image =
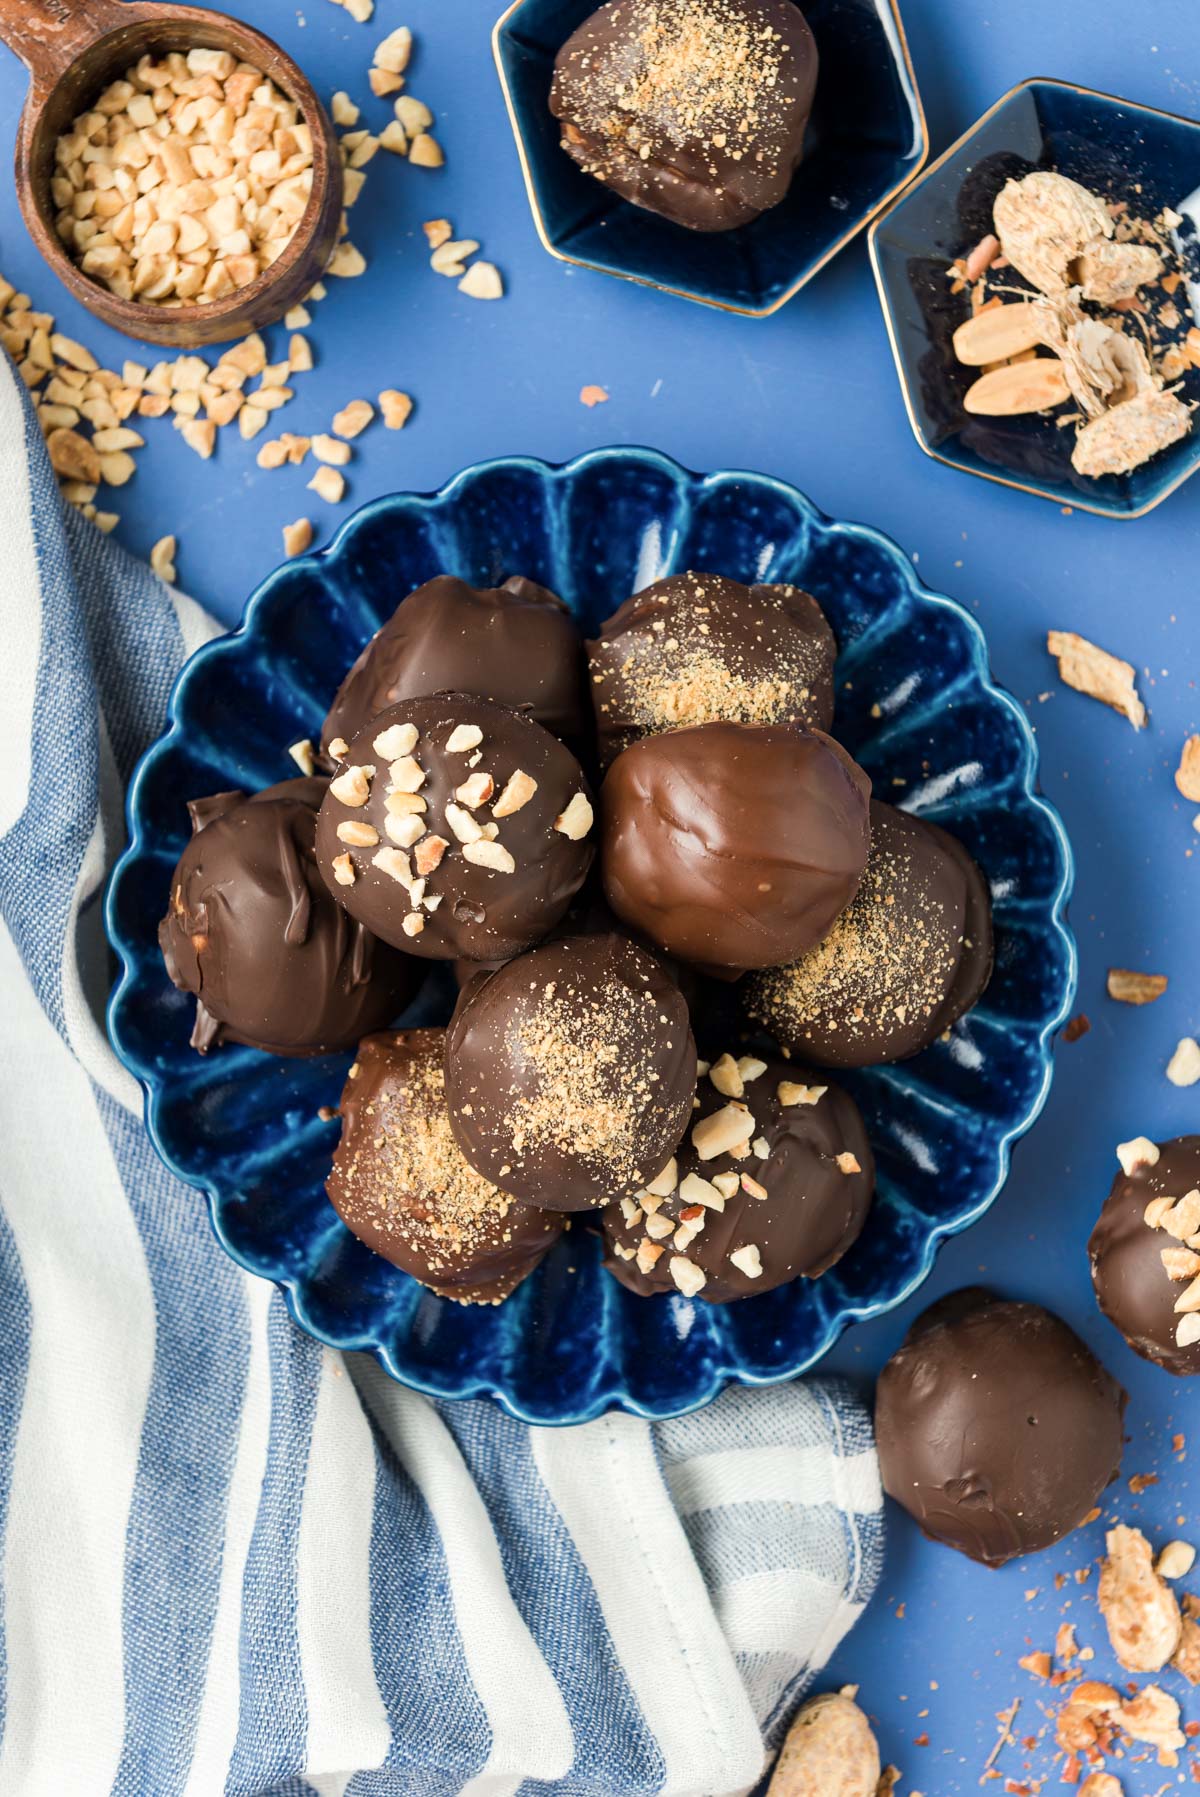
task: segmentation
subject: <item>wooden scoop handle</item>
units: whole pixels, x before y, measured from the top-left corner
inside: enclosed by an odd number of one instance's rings
[[[53,85],[73,62],[96,41],[146,11],[145,7],[124,5],[121,0],[0,0],[0,37],[25,63],[31,71],[34,88],[46,89]]]

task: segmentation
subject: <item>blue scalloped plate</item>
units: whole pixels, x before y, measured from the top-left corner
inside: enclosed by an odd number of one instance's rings
[[[1004,1184],[1012,1143],[1038,1116],[1051,1080],[1051,1037],[1073,998],[1077,957],[1064,914],[1072,878],[1071,852],[1056,811],[1036,793],[1037,749],[1021,707],[991,680],[982,632],[958,603],[924,589],[902,551],[873,529],[830,520],[783,482],[743,472],[696,476],[650,450],[610,448],[558,468],[517,456],[468,469],[437,494],[380,498],[353,515],[327,549],[284,564],[251,598],[239,630],[198,650],[177,679],[166,732],[141,760],[128,795],[129,844],[107,891],[107,929],[123,966],[108,1012],[113,1044],[145,1089],[148,1130],[168,1167],[208,1196],[215,1232],[235,1261],[280,1285],[299,1325],[326,1344],[370,1351],[402,1383],[442,1397],[492,1396],[514,1415],[538,1423],[578,1423],[615,1407],[658,1418],[706,1405],[726,1384],[785,1380],[814,1365],[851,1321],[887,1312],[922,1283],[942,1239],[977,1220]],[[518,571],[559,591],[590,629],[651,579],[692,566],[743,580],[800,582],[820,599],[841,643],[836,731],[888,798],[944,824],[964,841],[989,877],[995,911],[997,966],[984,1000],[943,1039],[911,1062],[847,1076],[870,1129],[879,1165],[879,1190],[864,1237],[830,1274],[727,1307],[631,1296],[602,1270],[597,1237],[578,1227],[502,1307],[470,1310],[438,1299],[354,1241],[324,1199],[323,1184],[338,1131],[317,1110],[337,1102],[349,1056],[292,1062],[229,1046],[202,1060],[187,1047],[193,1003],[168,983],[155,940],[173,866],[189,833],[185,799],[231,786],[258,788],[293,773],[285,745],[318,731],[336,680],[403,594],[442,570],[487,587]]]

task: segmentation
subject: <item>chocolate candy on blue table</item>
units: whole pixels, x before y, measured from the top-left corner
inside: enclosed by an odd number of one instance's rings
[[[578,762],[564,744],[527,716],[479,697],[454,693],[403,702],[379,714],[346,750],[339,774],[330,782],[317,826],[317,854],[322,873],[336,899],[375,934],[417,956],[500,962],[534,945],[553,929],[584,882],[593,858],[591,797]]]
[[[562,149],[585,171],[629,201],[688,228],[704,232],[726,231],[747,223],[784,199],[802,155],[818,70],[818,47],[802,12],[789,0],[609,0],[579,26],[557,54],[549,108],[561,124]]]
[[[579,746],[590,734],[590,710],[584,689],[584,661],[581,637],[565,604],[547,589],[518,575],[494,589],[476,589],[463,580],[443,574],[413,591],[369,642],[343,680],[322,728],[321,747],[328,762],[337,761],[332,745],[353,740],[376,715],[403,700],[448,691],[475,694],[527,713],[552,733]]]
[[[168,910],[159,927],[159,944],[171,981],[197,998],[192,1045],[201,1052],[226,1039],[282,1055],[311,1055],[345,1048],[396,1018],[410,1002],[423,976],[418,962],[377,940],[333,901],[317,867],[315,848],[317,813],[328,783],[316,777],[287,780],[249,797],[235,790],[189,803],[194,833],[172,876]]]
[[[851,1097],[787,1062],[725,1053],[702,1073],[692,1122],[671,1164],[646,1188],[607,1207],[603,1214],[607,1266],[622,1284],[640,1295],[678,1291],[715,1304],[763,1293],[803,1275],[814,1279],[838,1261],[861,1232],[874,1190],[874,1163],[861,1117]]]
[[[669,1162],[690,1120],[695,1090],[696,1054],[685,1000],[656,958],[619,934],[598,934],[550,941],[489,974],[482,973],[462,990],[446,1038],[446,1088],[452,1127],[469,1162],[481,1175],[525,1203],[566,1211],[593,1209],[644,1188]]]
[[[931,1044],[976,1002],[988,982],[992,964],[992,932],[989,893],[981,872],[959,841],[935,825],[872,799],[870,852],[857,894],[821,943],[798,962],[754,974],[747,979],[746,1013],[769,1029],[787,1052],[829,1067],[859,1067],[900,1060]]]
[[[602,788],[602,870],[606,896],[616,916],[673,956],[725,975],[795,961],[819,943],[854,896],[868,858],[870,780],[844,750],[827,735],[795,724],[710,723],[641,739],[617,757]]]
[[[352,1233],[378,1254],[442,1296],[461,1303],[500,1303],[539,1263],[563,1231],[564,1217],[516,1203],[470,1168],[449,1125],[443,1068],[444,1030],[424,1029],[368,1036],[360,1045],[340,1102],[342,1132],[327,1185],[328,1197]]]
[[[968,1288],[943,1299],[921,1315],[878,1379],[875,1418],[880,1470],[884,1489],[913,1516],[928,1537],[992,1566],[1055,1544],[1087,1518],[1120,1469],[1125,1392],[1063,1320],[1035,1304],[1001,1299],[980,1288]]]
[[[1088,1242],[1092,1276],[1099,1306],[1134,1351],[1176,1376],[1200,1373],[1200,1183],[1200,1135],[1193,1134],[1156,1144],[1143,1137],[1121,1144],[1117,1152],[1122,1165]]]
[[[833,718],[834,636],[816,600],[800,588],[784,584],[746,586],[721,576],[690,572],[661,579],[623,603],[587,645],[591,686],[602,761],[607,764],[623,749],[645,735],[713,721],[805,724],[828,730]]]

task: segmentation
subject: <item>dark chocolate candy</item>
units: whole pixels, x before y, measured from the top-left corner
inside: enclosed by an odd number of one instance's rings
[[[439,1294],[462,1303],[499,1303],[534,1269],[563,1231],[564,1217],[516,1203],[475,1172],[465,1160],[448,1122],[443,1070],[444,1030],[425,1029],[368,1036],[361,1044],[341,1098],[342,1133],[327,1186],[328,1197],[351,1232],[373,1250]]]
[[[607,899],[617,916],[668,952],[698,965],[731,972],[795,961],[821,941],[854,895],[867,861],[869,778],[831,738],[799,726],[715,722],[640,740],[620,755],[609,770],[602,791],[602,869]]]
[[[331,781],[316,830],[318,862],[335,898],[377,935],[415,954],[440,959],[503,960],[535,944],[557,924],[587,875],[593,856],[591,800],[578,762],[562,743],[530,718],[487,700],[459,693],[403,702],[378,715],[348,749],[340,775]]]
[[[811,1083],[809,1074],[784,1061],[724,1055],[698,1083],[699,1107],[674,1163],[656,1183],[657,1192],[644,1191],[606,1207],[603,1216],[607,1266],[627,1288],[642,1295],[679,1290],[712,1303],[725,1303],[770,1290],[800,1276],[817,1277],[844,1255],[862,1230],[874,1187],[874,1164],[862,1119],[852,1099],[838,1088]]]
[[[659,580],[627,601],[606,621],[598,638],[587,644],[592,695],[603,763],[645,735],[713,721],[807,724],[827,731],[833,719],[834,636],[815,598],[790,585],[743,585],[720,576],[692,572]]]
[[[1200,1256],[1188,1242],[1200,1248],[1200,1135],[1186,1135],[1158,1145],[1128,1145],[1131,1173],[1119,1172],[1088,1242],[1092,1276],[1099,1306],[1134,1351],[1176,1375],[1200,1374],[1200,1339],[1191,1340],[1196,1312],[1176,1310],[1176,1305],[1200,1271]],[[1157,1205],[1146,1222],[1147,1206],[1165,1197],[1182,1203],[1182,1209]],[[1152,1148],[1157,1159],[1138,1158]]]
[[[446,1087],[452,1125],[467,1158],[480,1174],[524,1202],[564,1211],[590,1209],[639,1190],[660,1172],[676,1148],[690,1119],[695,1085],[696,1052],[685,1000],[654,957],[619,935],[603,934],[552,941],[467,985],[459,997],[446,1040]]]
[[[610,0],[582,23],[557,54],[549,108],[562,125],[562,147],[580,167],[631,202],[696,231],[724,231],[745,224],[784,198],[802,154],[818,71],[817,45],[802,12],[789,0]]]
[[[870,852],[858,892],[822,942],[799,962],[749,976],[746,997],[748,1014],[768,1028],[788,1052],[833,1067],[859,1067],[904,1059],[933,1042],[976,1002],[992,971],[992,936],[989,895],[982,874],[960,843],[935,825],[872,799]]]
[[[1125,1392],[1063,1320],[1036,1304],[1002,1300],[976,1287],[943,1298],[919,1318],[878,1379],[875,1419],[883,1488],[913,1516],[928,1537],[989,1566],[1053,1545],[1084,1521],[1120,1468]]]
[[[318,808],[328,784],[320,778],[285,781],[249,797],[235,790],[190,803],[194,833],[172,876],[170,904],[158,932],[166,970],[175,985],[197,996],[193,1045],[202,1053],[218,1041],[230,1040],[283,1055],[308,1055],[349,1047],[365,1033],[383,1027],[408,1006],[423,976],[419,963],[379,941],[333,902],[317,868],[314,846]]]
[[[582,643],[574,622],[562,601],[548,590],[523,577],[512,577],[497,589],[477,589],[452,576],[438,576],[412,592],[366,646],[342,682],[321,731],[322,750],[331,761],[330,744],[339,738],[349,743],[380,712],[401,701],[445,691],[472,693],[526,712],[553,734],[578,744],[586,739],[590,722],[584,684]]]

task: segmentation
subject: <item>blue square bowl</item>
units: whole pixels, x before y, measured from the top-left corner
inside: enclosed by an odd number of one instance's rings
[[[1112,518],[1141,517],[1176,489],[1200,464],[1200,431],[1192,434],[1128,475],[1087,478],[1071,467],[1073,433],[1057,426],[1054,415],[987,418],[966,415],[960,400],[977,372],[957,364],[950,342],[954,329],[970,315],[966,294],[952,295],[945,273],[950,260],[965,255],[991,230],[992,201],[1008,179],[1040,168],[1060,172],[1107,198],[1126,198],[1140,215],[1153,218],[1165,205],[1183,213],[1183,203],[1200,188],[1200,123],[1061,81],[1034,78],[1013,88],[915,182],[896,204],[870,227],[870,254],[910,422],[922,450],[938,461],[1010,486]],[[1200,274],[1200,253],[1193,220],[1185,217],[1181,232],[1190,275]],[[1194,370],[1186,377],[1184,399],[1200,399],[1200,375]]]
[[[926,124],[895,0],[806,0],[803,9],[817,41],[821,64],[804,157],[785,200],[745,227],[723,233],[695,233],[625,201],[580,169],[560,148],[560,125],[548,110],[555,55],[570,35],[595,10],[600,0],[516,0],[494,27],[493,47],[537,229],[545,249],[564,262],[609,273],[728,311],[763,318],[783,305],[919,172],[929,149]]]

